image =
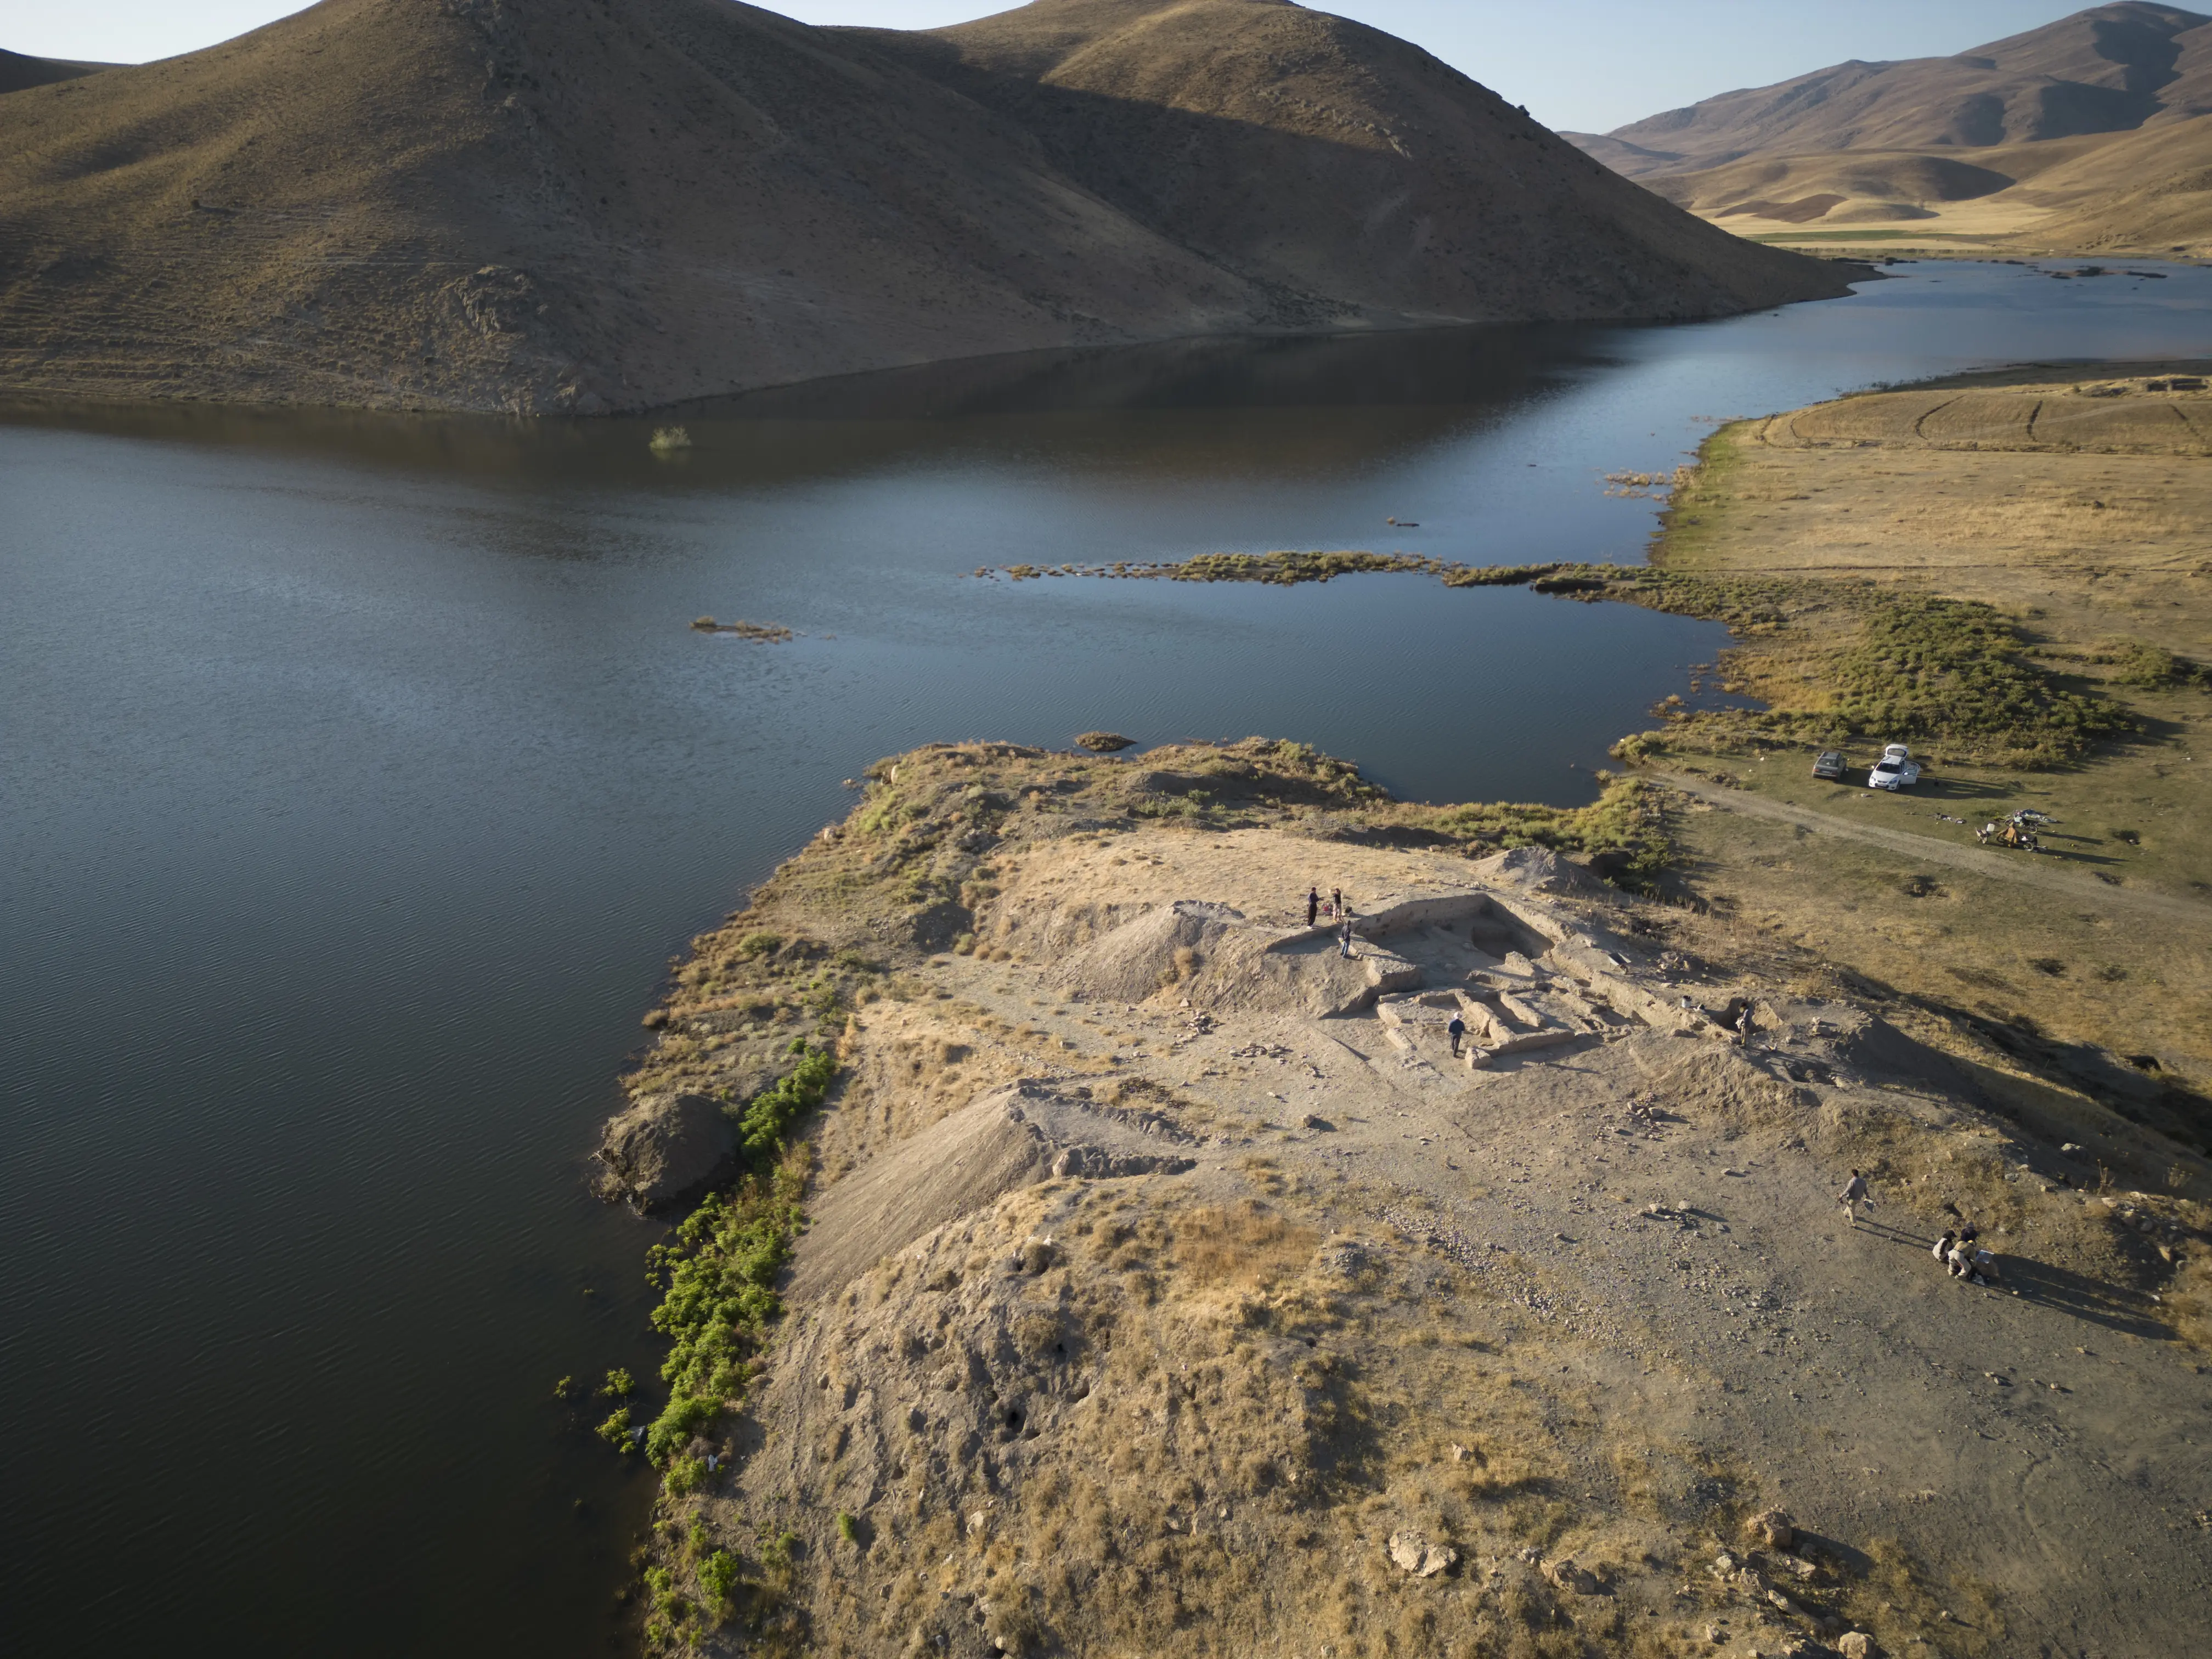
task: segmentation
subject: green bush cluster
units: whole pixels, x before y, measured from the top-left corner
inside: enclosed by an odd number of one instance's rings
[[[1895,594],[1870,607],[1856,639],[1829,659],[1825,678],[1834,692],[1834,711],[1852,733],[1990,742],[2030,755],[2059,759],[2098,738],[2132,729],[2134,722],[2124,709],[2108,702],[2060,688],[2053,676],[2020,659],[2024,643],[2013,623],[1985,604],[1927,596]]]
[[[750,1360],[765,1328],[782,1310],[773,1284],[788,1256],[798,1223],[800,1176],[785,1168],[767,1177],[750,1176],[729,1194],[711,1194],[678,1229],[674,1241],[653,1248],[651,1269],[665,1285],[665,1297],[652,1316],[653,1327],[672,1340],[661,1376],[672,1386],[670,1401],[647,1431],[646,1452],[655,1465],[665,1465],[688,1440],[715,1420],[726,1402],[741,1398],[750,1376]]]
[[[743,1109],[739,1121],[742,1154],[756,1173],[768,1170],[780,1157],[791,1124],[820,1103],[836,1071],[834,1054],[826,1048],[814,1048],[801,1038],[793,1040],[790,1052],[799,1057],[794,1068],[773,1086],[757,1096]]]
[[[774,1285],[802,1219],[799,1204],[804,1183],[804,1156],[790,1152],[787,1138],[801,1116],[819,1104],[836,1073],[835,1053],[799,1040],[791,1045],[798,1063],[777,1084],[754,1098],[740,1116],[744,1154],[753,1170],[731,1193],[710,1194],[677,1229],[673,1239],[650,1252],[650,1274],[665,1291],[651,1322],[673,1345],[660,1373],[671,1387],[671,1398],[645,1434],[645,1453],[655,1465],[668,1468],[685,1443],[713,1423],[728,1402],[743,1397],[763,1330],[781,1311]],[[684,1470],[684,1478],[696,1486],[704,1472]]]
[[[1616,884],[1638,890],[1651,890],[1674,852],[1659,792],[1640,780],[1600,774],[1601,798],[1587,807],[1571,808],[1515,803],[1474,803],[1425,810],[1417,821],[1477,848],[1506,849],[1532,846],[1607,859],[1607,872]]]

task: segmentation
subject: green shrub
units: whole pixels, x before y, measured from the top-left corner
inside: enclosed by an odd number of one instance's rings
[[[860,1536],[858,1520],[851,1513],[841,1511],[836,1517],[836,1526],[840,1537],[848,1544],[858,1544]]]
[[[649,1271],[665,1292],[651,1317],[653,1328],[672,1340],[661,1374],[672,1395],[645,1435],[646,1455],[658,1466],[669,1467],[686,1442],[713,1423],[728,1402],[742,1399],[751,1376],[750,1359],[782,1307],[774,1287],[801,1219],[798,1201],[804,1185],[805,1152],[787,1148],[785,1138],[801,1115],[818,1104],[836,1073],[835,1054],[798,1039],[791,1046],[799,1060],[788,1075],[748,1105],[740,1120],[745,1156],[756,1170],[730,1193],[710,1194],[677,1229],[673,1239],[649,1252]]]
[[[836,1059],[829,1049],[813,1048],[802,1038],[793,1040],[790,1051],[799,1058],[791,1073],[753,1099],[740,1116],[741,1147],[745,1159],[756,1171],[766,1171],[779,1158],[787,1130],[800,1116],[820,1103],[836,1073]]]
[[[635,1382],[625,1368],[617,1367],[607,1371],[605,1381],[599,1392],[603,1396],[620,1400],[627,1400],[635,1392]]]
[[[664,1478],[665,1489],[673,1497],[686,1496],[704,1484],[708,1474],[704,1458],[677,1455],[670,1460]]]
[[[626,1405],[617,1408],[594,1430],[600,1437],[625,1454],[633,1449],[631,1412]]]
[[[702,1560],[696,1571],[697,1581],[708,1607],[719,1610],[727,1607],[732,1595],[740,1579],[741,1569],[738,1559],[728,1551],[717,1549]]]

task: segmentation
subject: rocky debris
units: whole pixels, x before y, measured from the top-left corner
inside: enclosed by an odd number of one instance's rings
[[[1051,1162],[1050,1173],[1055,1176],[1075,1176],[1089,1178],[1117,1178],[1158,1173],[1179,1174],[1195,1167],[1194,1159],[1161,1155],[1115,1153],[1102,1148],[1078,1144],[1063,1149]]]
[[[1460,1558],[1455,1548],[1431,1542],[1419,1531],[1404,1530],[1392,1533],[1386,1546],[1390,1560],[1410,1575],[1419,1578],[1433,1577],[1456,1565]]]
[[[1601,1594],[1601,1585],[1597,1577],[1570,1557],[1544,1562],[1540,1570],[1546,1581],[1556,1588],[1570,1594],[1584,1596]]]
[[[1118,752],[1135,745],[1135,740],[1115,732],[1103,731],[1091,731],[1079,735],[1074,740],[1077,746],[1091,752],[1103,754]]]
[[[1842,1659],[1880,1659],[1881,1650],[1870,1635],[1863,1632],[1851,1631],[1843,1635],[1837,1642],[1836,1648]]]
[[[665,1207],[702,1191],[732,1174],[737,1166],[738,1132],[719,1102],[701,1094],[687,1093],[647,1098],[608,1121],[595,1158],[604,1170],[596,1185],[602,1196],[625,1199],[643,1211]]]
[[[1786,1512],[1778,1509],[1769,1509],[1759,1513],[1750,1521],[1747,1530],[1773,1549],[1786,1550],[1792,1547],[1796,1536],[1793,1518]]]

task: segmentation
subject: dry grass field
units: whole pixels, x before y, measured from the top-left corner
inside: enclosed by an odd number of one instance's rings
[[[1819,720],[1826,648],[1856,624],[1833,599],[1875,590],[1978,602],[2019,628],[2018,661],[2051,684],[2124,711],[2127,728],[2090,736],[2074,752],[2030,764],[1937,738],[1919,749],[1929,775],[1911,793],[1893,796],[1861,787],[1879,733],[1850,744],[1855,769],[1841,784],[1812,779],[1809,748],[1733,736],[1707,744],[1691,720],[1665,740],[1681,767],[1729,787],[1686,801],[1680,832],[1694,888],[1827,961],[2005,1031],[2023,1047],[2102,1074],[2111,1069],[2076,1044],[2119,1056],[2126,1094],[2157,1096],[2166,1083],[2212,1086],[2212,683],[2196,666],[2212,658],[2212,403],[2200,364],[2065,380],[2034,368],[1858,397],[1726,428],[1673,502],[1657,560],[1665,571],[1722,580],[1757,577],[1800,585],[1788,621],[1744,640],[1710,675]],[[2043,852],[1944,861],[1973,847],[1972,830],[2018,806],[2051,815]],[[1735,789],[1797,810],[1797,821],[1712,809]],[[1852,838],[1853,826],[1921,838],[1923,854]]]

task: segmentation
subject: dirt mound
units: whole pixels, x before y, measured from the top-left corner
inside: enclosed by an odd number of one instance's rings
[[[1216,1012],[1272,1011],[1325,1018],[1370,1006],[1378,991],[1407,983],[1408,963],[1361,936],[1350,956],[1342,953],[1329,927],[1285,930],[1256,926],[1227,906],[1182,901],[1149,911],[1115,929],[1067,959],[1056,975],[1057,982],[1089,995],[1134,1004],[1169,990],[1194,1007]]]
[[[1197,336],[1500,318],[1711,315],[1842,290],[1830,267],[1737,244],[1597,168],[1481,89],[1389,38],[1256,0],[1164,9],[1043,6],[940,38],[817,29],[725,0],[331,0],[210,51],[8,94],[0,108],[0,374],[18,391],[550,412],[598,413],[854,371],[988,353]],[[1048,15],[1095,40],[1032,83],[989,44]]]
[[[812,1226],[798,1250],[787,1294],[799,1302],[825,1295],[923,1235],[988,1208],[1007,1192],[1060,1175],[1112,1178],[1188,1170],[1192,1163],[1170,1143],[1183,1140],[1154,1115],[1098,1108],[1084,1095],[1062,1094],[1045,1084],[1028,1081],[984,1095],[834,1186],[811,1214]]]

